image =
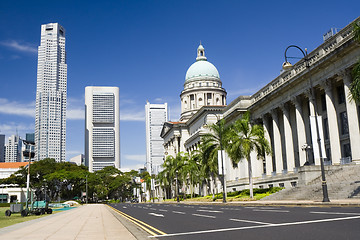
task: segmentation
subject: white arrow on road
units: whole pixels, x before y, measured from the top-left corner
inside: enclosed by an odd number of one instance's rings
[[[160,214],[153,213],[149,213],[147,214],[159,217],[164,217],[164,215]]]

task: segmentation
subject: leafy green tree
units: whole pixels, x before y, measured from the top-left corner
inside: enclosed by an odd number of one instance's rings
[[[350,87],[351,95],[353,100],[358,104],[360,104],[360,57],[358,61],[355,65],[352,70],[352,76],[353,80]],[[354,38],[359,44],[360,42],[360,22],[354,22],[353,24]]]
[[[253,190],[252,171],[251,152],[255,151],[257,155],[258,159],[263,159],[265,155],[271,152],[270,144],[266,139],[264,135],[264,130],[262,125],[251,125],[250,120],[250,115],[248,111],[241,118],[236,121],[231,125],[230,130],[225,137],[227,142],[231,144],[226,144],[227,151],[231,159],[234,166],[238,164],[241,159],[246,159],[248,163],[249,187],[250,187],[250,197],[253,198]]]

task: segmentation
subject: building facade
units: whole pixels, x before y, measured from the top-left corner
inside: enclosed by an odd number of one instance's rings
[[[21,162],[22,156],[22,151],[21,153],[22,147],[22,142],[19,136],[17,135],[13,135],[8,138],[8,144],[6,145],[5,162]]]
[[[41,26],[41,42],[38,48],[37,88],[36,95],[35,139],[35,156],[36,160],[41,160],[45,158],[53,158],[57,161],[65,161],[66,135],[66,115],[67,93],[67,70],[65,44],[65,30],[59,23],[49,23]]]
[[[164,122],[168,121],[168,110],[167,103],[161,104],[150,104],[149,102],[145,105],[146,129],[146,163],[147,169],[150,174],[157,174],[162,169],[161,166],[163,162],[164,158],[164,151],[163,140],[160,135],[162,127]]]
[[[0,162],[5,162],[5,136],[4,134],[0,134]]]
[[[120,122],[119,99],[119,87],[100,87],[90,86],[85,88],[85,161],[85,165],[89,167],[89,171],[92,172],[102,169],[107,166],[114,166],[115,168],[120,169]]]
[[[291,187],[307,183],[320,176],[320,155],[323,159],[326,166],[333,167],[351,163],[360,164],[360,134],[359,121],[360,107],[351,98],[349,89],[352,82],[351,70],[358,60],[360,55],[360,46],[354,39],[352,24],[349,24],[307,55],[306,59],[299,60],[289,71],[284,71],[277,77],[251,96],[240,96],[226,106],[203,106],[195,111],[188,119],[180,117],[186,121],[178,122],[166,122],[163,127],[161,136],[164,140],[165,151],[172,155],[181,152],[190,152],[196,149],[200,143],[202,134],[207,131],[205,126],[211,117],[213,123],[223,117],[228,124],[241,117],[245,112],[250,111],[252,123],[263,125],[266,137],[272,148],[272,155],[265,156],[265,160],[258,159],[255,153],[251,154],[254,186],[261,188],[278,186],[283,187]],[[228,157],[225,164],[228,170],[226,174],[227,191],[241,190],[248,187],[248,168],[246,160],[240,161],[237,167],[233,168]],[[315,119],[317,119],[320,132],[320,146],[317,139]],[[201,70],[205,75],[207,71]]]

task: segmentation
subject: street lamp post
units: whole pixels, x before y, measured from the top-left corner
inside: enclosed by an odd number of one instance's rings
[[[209,113],[206,116],[210,115],[214,115],[217,119],[217,124],[219,128],[219,135],[220,147],[221,162],[222,174],[222,178],[223,196],[223,203],[226,203],[226,182],[225,178],[224,163],[223,153],[222,138],[222,129],[220,129],[221,128],[220,121],[221,120],[219,116],[215,114],[211,113]]]
[[[25,145],[29,147],[29,162],[28,166],[27,181],[27,194],[26,198],[27,196],[26,206],[26,210],[28,210],[28,206],[30,198],[30,168],[31,160],[32,150],[32,146],[36,145],[35,144],[35,143],[30,141],[22,140]],[[25,151],[26,152],[25,150],[23,154],[25,155]]]
[[[315,125],[316,131],[319,155],[321,168],[322,185],[323,197],[323,202],[330,202],[328,195],[327,185],[325,175],[324,165],[322,153],[322,149],[321,142],[319,126],[318,119],[318,114],[317,103],[315,97],[315,92],[310,74],[310,69],[309,60],[307,54],[307,49],[305,49],[305,52],[299,47],[295,45],[291,45],[286,48],[285,53],[285,61],[283,64],[283,70],[288,70],[292,68],[293,67],[291,63],[287,60],[288,58],[286,54],[288,49],[293,47],[298,49],[299,50],[300,50],[304,57],[306,68],[309,74],[310,85],[311,93],[311,99],[314,105]]]

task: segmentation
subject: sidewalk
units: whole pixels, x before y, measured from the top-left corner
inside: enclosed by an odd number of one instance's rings
[[[64,239],[90,240],[109,239],[132,240],[136,239],[113,214],[111,209],[104,205],[100,204],[93,204],[89,205],[85,205],[74,209],[51,215],[35,220],[17,224],[0,229],[0,239],[5,239],[9,240],[16,239],[25,239],[38,240],[47,239],[52,240],[59,239],[66,240]]]

